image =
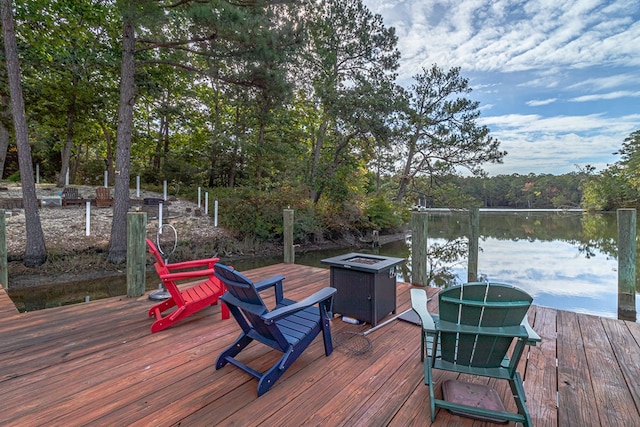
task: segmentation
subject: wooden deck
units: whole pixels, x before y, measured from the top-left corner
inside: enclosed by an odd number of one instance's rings
[[[151,301],[121,297],[21,314],[11,309],[7,295],[0,291],[0,426],[74,426],[83,425],[192,426],[229,425],[242,426],[385,426],[433,425],[438,426],[475,426],[494,425],[454,416],[441,409],[434,424],[430,423],[428,397],[419,356],[420,338],[418,326],[396,319],[367,335],[372,349],[363,355],[350,355],[343,344],[329,357],[325,357],[320,337],[264,397],[256,398],[256,380],[230,365],[216,372],[214,362],[219,352],[233,341],[240,330],[233,319],[221,321],[219,306],[211,307],[167,330],[151,335],[151,320],[145,316]],[[530,322],[544,340],[520,361],[534,426],[640,426],[640,324],[596,317],[533,306],[530,311]],[[293,265],[277,265],[246,272],[253,279],[285,273],[285,294],[295,300],[329,284],[329,270]],[[257,344],[246,351],[246,357],[257,370],[271,365],[278,355]],[[352,325],[335,318],[332,323],[334,339],[347,336],[344,332],[366,331],[370,326]],[[409,308],[409,285],[398,284],[398,314]],[[508,407],[514,408],[505,383],[494,384]],[[437,381],[453,377],[450,373],[438,372]]]

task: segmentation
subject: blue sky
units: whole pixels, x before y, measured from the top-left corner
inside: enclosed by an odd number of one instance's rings
[[[373,13],[382,15],[386,27],[395,27],[402,56],[398,82],[408,88],[413,76],[435,64],[444,69],[459,66],[463,77],[468,78],[473,89],[470,97],[480,102],[482,114],[479,122],[490,127],[493,136],[501,141],[501,149],[508,152],[502,165],[487,164],[485,168],[490,174],[567,173],[589,164],[599,170],[620,159],[614,154],[630,133],[640,128],[640,0],[596,0],[363,0]]]

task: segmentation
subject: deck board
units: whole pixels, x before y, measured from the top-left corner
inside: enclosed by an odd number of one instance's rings
[[[14,304],[7,294],[2,284],[0,284],[0,318],[4,319],[12,315],[18,314],[18,311]]]
[[[255,379],[230,365],[216,371],[215,358],[240,332],[234,320],[220,320],[220,306],[212,306],[159,333],[151,334],[147,311],[152,304],[146,297],[135,299],[120,297],[20,314],[0,288],[0,358],[3,368],[0,372],[0,424],[8,426],[40,425],[57,426],[96,425],[168,426],[233,425],[241,426],[306,425],[359,426],[493,426],[439,410],[434,424],[430,423],[428,387],[424,385],[418,325],[394,320],[367,335],[372,350],[359,356],[349,352],[346,345],[338,346],[329,358],[319,337],[267,394],[257,399]],[[519,364],[535,426],[640,425],[640,324],[532,306],[528,319],[544,341],[530,348]],[[329,284],[329,269],[280,264],[245,272],[254,281],[276,274],[285,274],[285,295],[297,300]],[[252,344],[241,356],[256,369],[268,368],[280,355],[263,346]],[[350,325],[335,317],[331,323],[334,340],[368,330],[370,325]],[[397,284],[397,315],[410,308],[409,284]],[[513,408],[506,383],[490,380],[509,408]],[[448,378],[471,378],[437,370],[433,378],[439,383]],[[429,310],[437,310],[436,297],[429,302]],[[266,305],[274,304],[273,296],[265,297]],[[438,290],[429,288],[430,295]]]

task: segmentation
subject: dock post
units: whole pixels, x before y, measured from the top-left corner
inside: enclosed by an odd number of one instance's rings
[[[283,209],[283,228],[284,250],[284,263],[289,264],[295,264],[295,253],[293,241],[294,213],[294,209]]]
[[[127,297],[138,297],[143,295],[145,291],[146,253],[146,247],[145,243],[147,219],[147,212],[129,212],[127,215],[127,231],[128,237],[127,260]]]
[[[428,223],[428,213],[415,211],[411,213],[412,246],[411,249],[411,260],[412,270],[411,275],[412,284],[423,286],[428,286],[428,275],[427,271],[428,263],[428,241],[427,237]]]
[[[8,276],[7,249],[6,240],[6,215],[4,209],[0,209],[0,284],[5,290],[9,289]]]
[[[478,272],[479,230],[479,208],[469,208],[469,224],[468,247],[468,275],[467,282],[477,282],[478,278]]]
[[[617,209],[617,216],[618,240],[618,315],[619,319],[636,321],[635,287],[636,277],[636,209]]]

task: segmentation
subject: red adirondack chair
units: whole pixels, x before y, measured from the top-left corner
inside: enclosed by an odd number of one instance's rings
[[[213,266],[218,262],[220,258],[213,258],[172,263],[166,263],[158,249],[150,239],[146,239],[149,251],[155,258],[154,266],[159,276],[171,297],[166,300],[151,307],[148,312],[149,317],[155,316],[156,320],[152,325],[151,330],[154,333],[162,330],[210,305],[217,305],[219,297],[226,292],[226,287],[214,274]],[[177,283],[189,280],[194,281],[198,279],[203,279],[196,284],[182,290],[178,287]],[[229,319],[230,315],[228,307],[223,303],[221,307],[222,319]],[[176,306],[174,311],[166,313],[163,318],[163,313]],[[205,269],[186,271],[184,270],[204,267]]]

